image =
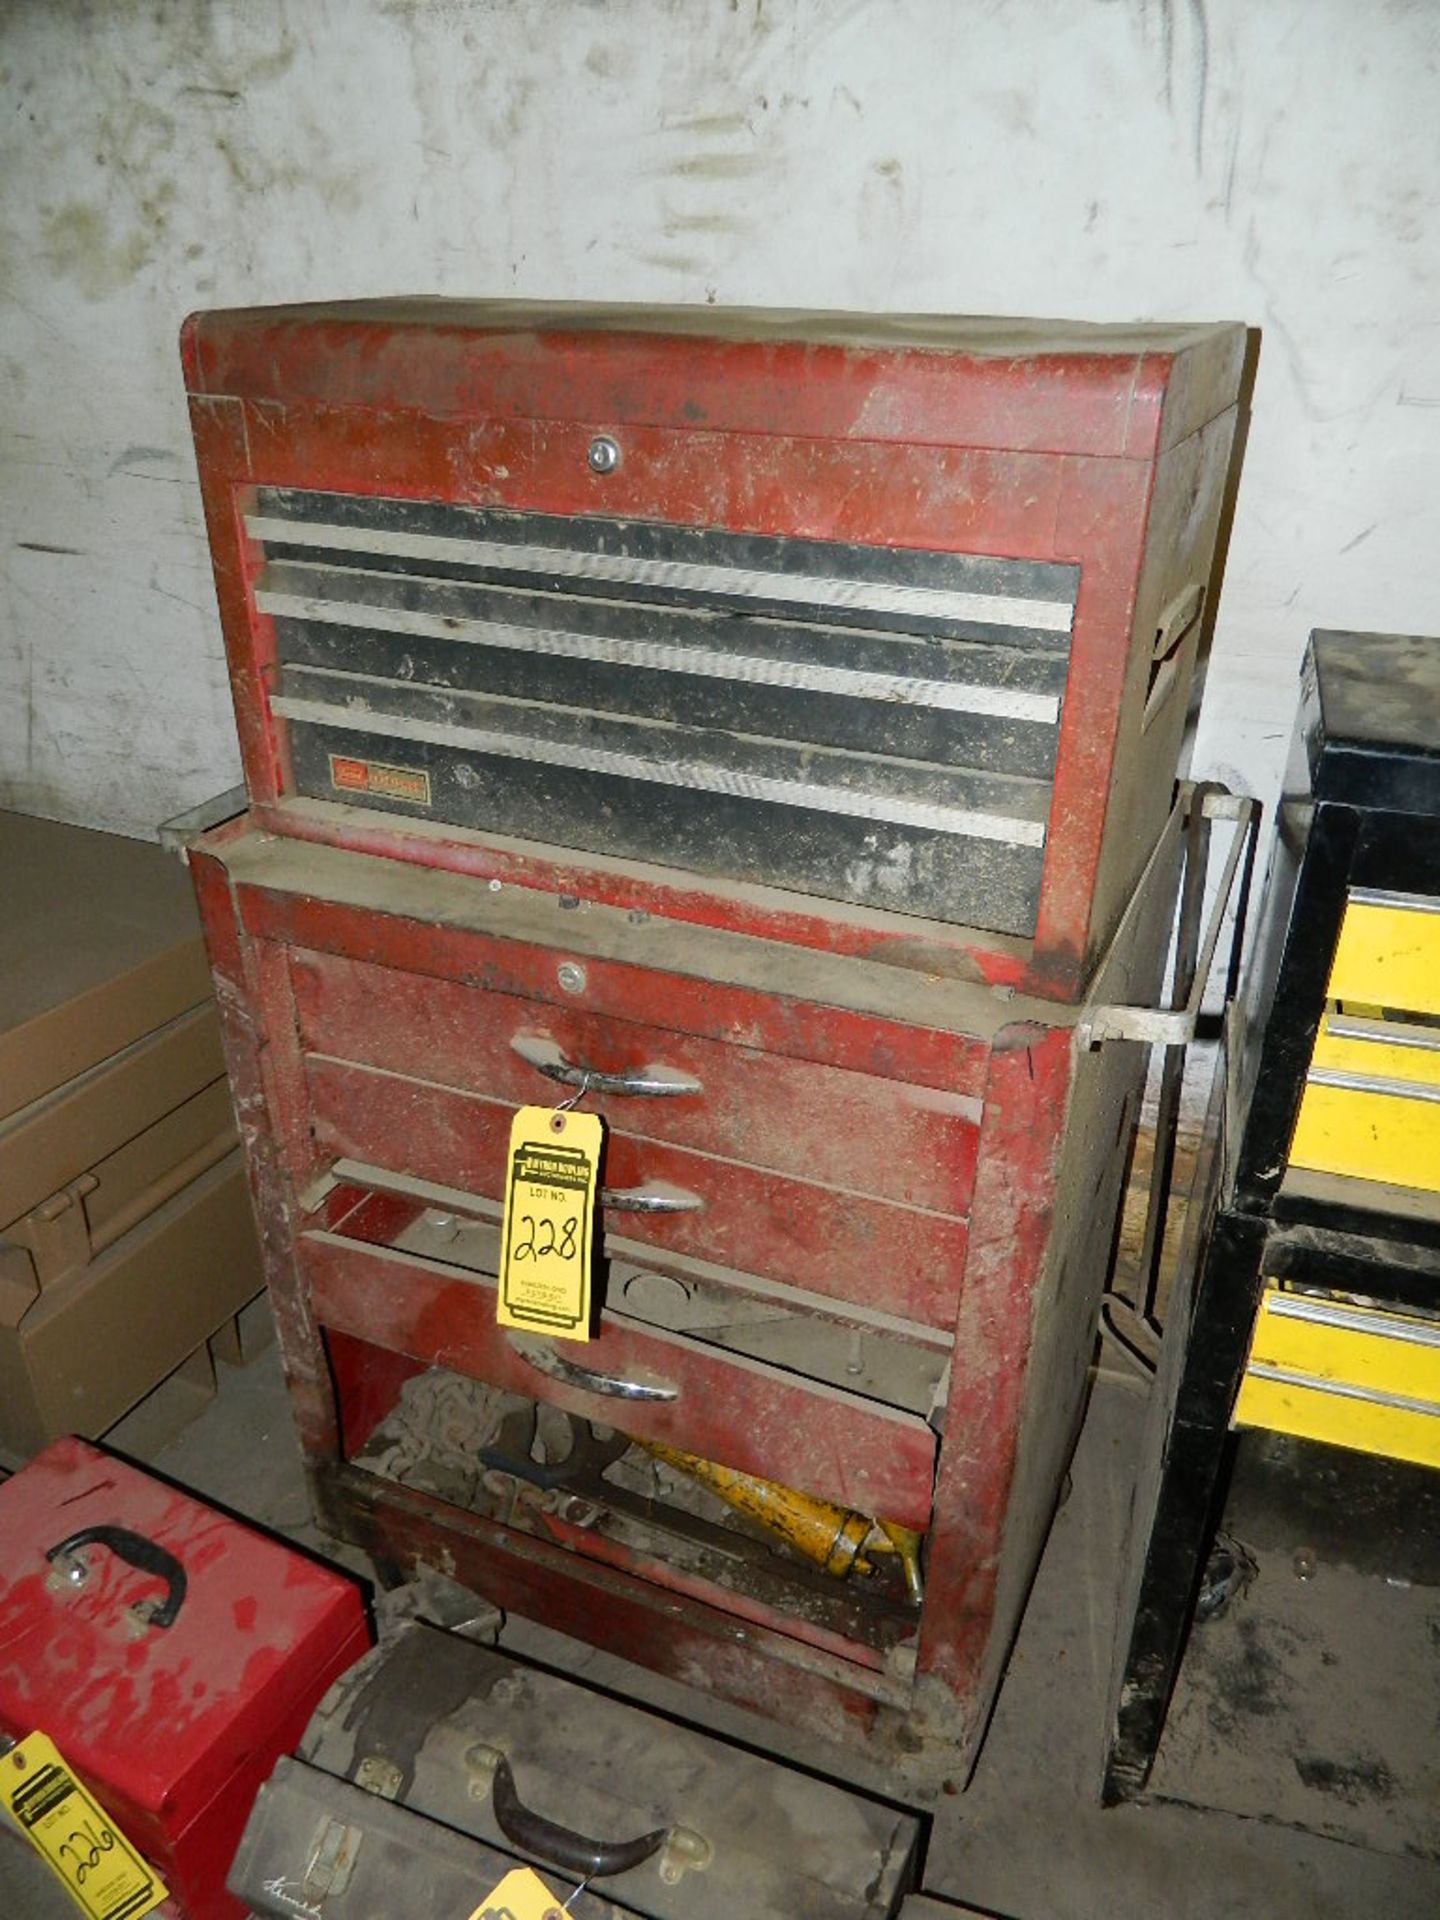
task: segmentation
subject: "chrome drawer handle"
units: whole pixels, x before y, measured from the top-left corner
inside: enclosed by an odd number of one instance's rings
[[[602,1207],[609,1210],[658,1215],[683,1213],[703,1210],[705,1202],[700,1195],[662,1181],[650,1180],[637,1187],[622,1189],[602,1188],[600,1198]]]
[[[548,1078],[564,1085],[601,1093],[660,1097],[685,1094],[699,1094],[702,1090],[701,1083],[691,1076],[663,1066],[654,1066],[614,1073],[567,1061],[557,1045],[551,1039],[522,1034],[511,1038],[511,1047],[526,1062]]]
[[[676,1400],[679,1391],[675,1386],[656,1380],[632,1380],[582,1367],[562,1356],[547,1342],[512,1333],[506,1336],[509,1344],[518,1357],[541,1373],[571,1386],[602,1395],[632,1401],[662,1402]]]

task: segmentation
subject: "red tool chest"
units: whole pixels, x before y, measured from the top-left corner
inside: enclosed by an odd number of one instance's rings
[[[48,1736],[131,1842],[153,1863],[190,1920],[237,1920],[244,1910],[223,1885],[256,1792],[279,1756],[292,1748],[329,1683],[364,1653],[370,1639],[357,1585],[77,1439],[55,1442],[0,1488],[0,1729],[19,1742],[38,1730]]]
[[[1074,1438],[1141,1050],[1076,1042],[1087,1006],[1153,992],[1174,903],[1172,792],[1191,678],[1204,624],[1244,346],[1240,328],[1112,329],[407,303],[198,316],[183,351],[251,809],[192,851],[289,1375],[317,1499],[330,1525],[393,1561],[437,1560],[505,1604],[778,1716],[962,1777],[975,1751]],[[843,1582],[757,1531],[608,1465],[567,1479],[476,1434],[488,1470],[462,1503],[400,1476],[383,1446],[422,1382],[449,1379],[565,1417],[586,1452],[613,1429],[920,1536],[918,1551]],[[514,1334],[495,1325],[496,1230],[513,1108],[574,1092],[605,1115],[603,1320],[589,1345]]]

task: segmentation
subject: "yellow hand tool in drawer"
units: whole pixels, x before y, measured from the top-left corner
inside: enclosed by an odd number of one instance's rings
[[[1258,1427],[1426,1465],[1440,1466],[1440,1322],[1382,1307],[1289,1291],[1271,1281],[1266,1287],[1253,1330],[1250,1353],[1233,1414],[1234,1426]]]

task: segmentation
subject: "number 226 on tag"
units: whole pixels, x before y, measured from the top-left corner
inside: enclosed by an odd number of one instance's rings
[[[580,1341],[590,1339],[593,1228],[603,1127],[598,1114],[525,1106],[515,1115],[510,1135],[497,1307],[498,1323]]]
[[[50,1740],[37,1732],[13,1748],[0,1763],[0,1802],[62,1882],[86,1920],[140,1920],[168,1897],[165,1887],[74,1776]]]

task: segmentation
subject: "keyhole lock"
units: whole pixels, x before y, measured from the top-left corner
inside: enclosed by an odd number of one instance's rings
[[[591,439],[587,451],[587,461],[591,470],[598,475],[609,474],[617,468],[621,459],[621,451],[617,442],[610,435],[600,434]]]

